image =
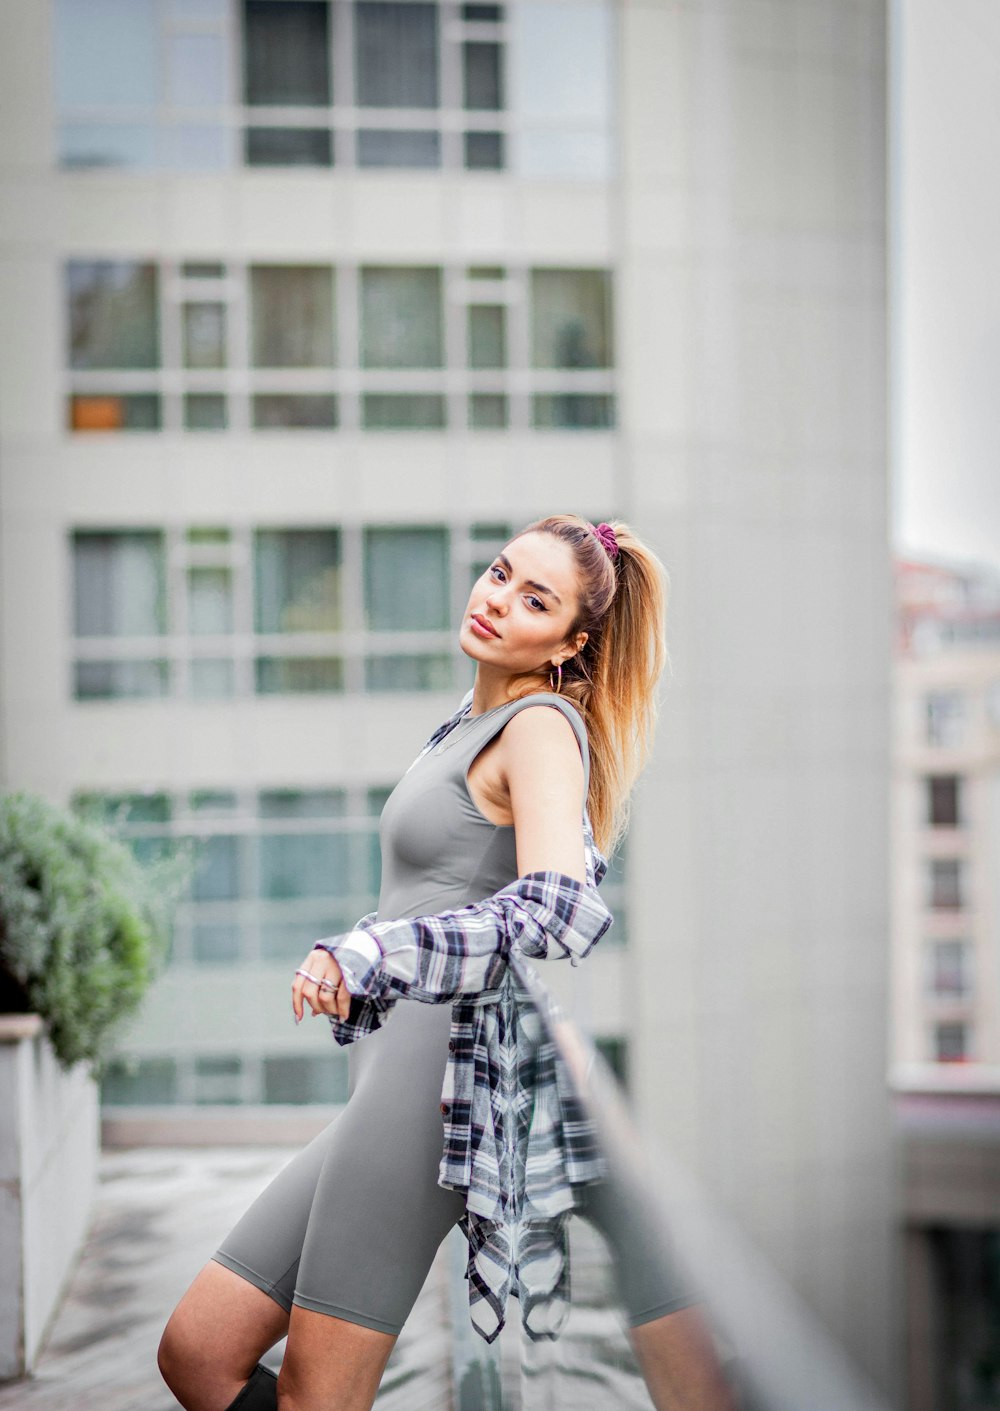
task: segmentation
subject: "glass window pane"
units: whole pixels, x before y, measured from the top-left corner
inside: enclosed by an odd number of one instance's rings
[[[203,964],[225,963],[240,959],[242,951],[240,926],[232,923],[198,923],[192,927],[192,955],[195,962]]]
[[[346,834],[263,834],[260,839],[260,876],[261,896],[270,899],[334,896],[351,888],[350,839]]]
[[[226,398],[221,394],[202,394],[186,394],[184,398],[184,424],[188,430],[225,430],[228,424]]]
[[[251,166],[329,166],[333,164],[333,151],[331,135],[329,129],[299,128],[273,128],[255,127],[247,129],[245,137],[245,162]]]
[[[529,127],[520,130],[513,139],[515,153],[510,164],[520,175],[540,179],[563,179],[609,180],[613,171],[613,150],[610,131],[591,129],[585,130],[533,129]]]
[[[222,262],[208,261],[187,261],[182,264],[181,268],[182,276],[186,279],[222,279],[225,275],[225,266]]]
[[[261,530],[255,534],[255,625],[258,632],[336,631],[341,625],[340,561],[340,536],[336,530]]]
[[[73,809],[112,826],[132,827],[145,824],[153,824],[170,822],[171,808],[169,795],[161,793],[139,794],[115,794],[82,792],[73,796]]]
[[[469,425],[474,429],[504,429],[508,423],[508,400],[504,394],[486,394],[476,393],[469,397]]]
[[[222,567],[193,567],[188,570],[188,631],[194,635],[232,632],[232,575],[230,570]]]
[[[159,430],[161,423],[161,400],[157,394],[78,394],[70,397],[68,407],[68,421],[70,429],[75,432],[136,431]]]
[[[255,367],[328,367],[334,365],[334,272],[330,266],[280,266],[258,265],[250,268],[252,360]]]
[[[503,107],[500,45],[494,42],[466,42],[463,46],[464,69],[463,78],[463,101],[465,109],[495,111]]]
[[[227,834],[194,838],[196,867],[191,883],[193,900],[203,901],[232,900],[238,898],[240,890],[239,838]]]
[[[198,25],[224,21],[227,14],[227,0],[166,0],[167,16],[170,20],[181,23]]]
[[[387,368],[438,367],[443,366],[443,332],[441,272],[438,268],[368,267],[361,270],[362,366]]]
[[[291,1104],[297,1106],[305,1104],[346,1102],[348,1095],[348,1073],[346,1057],[338,1054],[325,1054],[321,1056],[277,1055],[264,1057],[262,1062],[263,1080],[263,1103],[268,1104]]]
[[[612,366],[611,299],[610,274],[605,270],[537,269],[531,271],[532,366],[540,368],[605,368]]]
[[[161,129],[162,165],[171,170],[195,172],[200,171],[219,171],[231,166],[231,149],[228,131],[220,125],[203,125],[179,124]]]
[[[533,425],[535,429],[611,429],[614,425],[614,398],[605,394],[555,394],[551,395],[536,395],[533,399]]]
[[[70,366],[77,369],[154,368],[159,365],[158,337],[157,270],[153,264],[109,261],[70,261],[67,266],[67,294],[69,306]]]
[[[469,366],[474,369],[503,368],[506,364],[506,308],[499,305],[473,305],[468,308],[468,344]]]
[[[464,135],[464,165],[467,170],[501,170],[505,165],[503,133],[495,132],[469,132]]]
[[[233,790],[193,790],[188,798],[191,811],[202,817],[224,817],[236,814],[239,810],[238,796]]]
[[[194,1058],[194,1095],[196,1103],[213,1104],[217,1103],[234,1104],[241,1100],[242,1074],[242,1060],[236,1056],[209,1055]]]
[[[359,167],[412,168],[437,168],[440,164],[440,136],[437,130],[405,130],[359,129],[357,135],[357,163]]]
[[[253,426],[257,430],[302,428],[326,429],[335,428],[338,424],[338,402],[335,394],[258,394],[252,398]]]
[[[262,790],[259,795],[258,810],[260,818],[341,818],[346,816],[346,797],[343,790]]]
[[[365,430],[392,430],[443,429],[446,423],[444,397],[438,394],[365,394],[362,399],[362,425]]]
[[[190,663],[189,679],[191,696],[200,699],[217,699],[231,697],[235,691],[235,676],[233,661],[227,658],[195,658]]]
[[[409,655],[393,654],[393,655],[366,658],[365,689],[372,692],[403,692],[433,690],[438,691],[450,690],[453,686],[453,660],[445,654],[429,654]]]
[[[117,1058],[111,1060],[101,1082],[101,1105],[168,1105],[177,1102],[177,1073],[175,1060],[171,1058],[152,1058],[137,1060]]]
[[[438,38],[437,5],[429,3],[371,3],[361,0],[355,6],[356,76],[356,103],[363,107],[391,107],[432,108],[438,106]]]
[[[502,11],[503,7],[498,4],[467,3],[462,6],[462,20],[471,21],[499,22],[503,19]]]
[[[118,636],[162,634],[166,629],[163,536],[157,531],[124,531],[117,533],[78,532],[74,536],[74,592],[75,632],[77,636]]]
[[[433,528],[387,528],[365,530],[365,593],[366,625],[373,631],[392,631],[446,628],[449,624],[449,559],[447,530]]]
[[[343,690],[343,664],[339,658],[261,658],[256,659],[256,689],[259,694],[339,692]]]
[[[184,366],[190,368],[218,368],[226,365],[226,306],[221,302],[185,303],[182,312]]]
[[[250,105],[328,105],[332,99],[329,64],[328,5],[325,0],[244,0],[244,101]]]
[[[162,660],[131,660],[127,661],[85,661],[76,663],[74,671],[74,695],[76,699],[114,699],[160,697],[168,693],[168,664]]]
[[[169,35],[166,45],[167,72],[166,95],[168,103],[175,106],[215,106],[224,104],[227,98],[225,80],[225,57],[221,35],[205,33],[181,33]]]
[[[78,106],[154,106],[158,100],[158,85],[156,45],[156,13],[154,0],[54,0],[54,78],[57,104],[61,110]]]
[[[73,122],[60,125],[57,136],[57,147],[60,163],[66,167],[134,167],[149,169],[157,166],[157,132],[152,126],[99,123]]]
[[[260,928],[261,953],[267,960],[291,960],[294,966],[300,964],[318,938],[341,934],[350,930],[358,916],[357,912],[333,907],[322,916],[307,920],[285,921],[262,921]]]
[[[511,107],[524,117],[554,121],[587,122],[596,127],[609,126],[612,112],[611,80],[614,51],[611,8],[604,0],[576,0],[572,8],[572,22],[568,22],[564,0],[524,0],[510,9],[511,38],[508,51],[511,68]]]

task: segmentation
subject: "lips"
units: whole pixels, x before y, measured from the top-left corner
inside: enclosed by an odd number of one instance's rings
[[[471,621],[479,630],[482,635],[495,638],[499,638],[500,634],[496,631],[485,617],[479,613],[473,613],[471,616]]]

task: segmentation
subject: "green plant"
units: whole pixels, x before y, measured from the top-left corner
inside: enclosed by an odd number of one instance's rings
[[[182,848],[149,864],[140,863],[123,841],[107,828],[23,791],[0,797],[0,1009],[30,1010],[43,1016],[57,1059],[65,1069],[85,1060],[99,1077],[119,1027],[136,1009],[167,955],[174,906],[191,873],[191,854]]]

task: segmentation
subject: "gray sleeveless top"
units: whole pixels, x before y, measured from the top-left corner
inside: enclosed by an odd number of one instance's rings
[[[519,710],[542,704],[559,710],[569,720],[579,742],[584,768],[584,801],[589,783],[589,754],[585,725],[576,707],[562,696],[543,691],[509,702],[474,717],[466,712],[451,730],[413,763],[387,800],[380,819],[382,874],[377,921],[437,914],[486,899],[518,877],[514,827],[492,823],[477,808],[468,789],[467,774],[476,756]]]

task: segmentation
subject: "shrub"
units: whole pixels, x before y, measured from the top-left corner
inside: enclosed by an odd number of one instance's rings
[[[104,827],[27,792],[0,796],[0,1009],[36,1011],[45,1022],[57,1058],[64,1069],[86,1060],[98,1078],[121,1025],[138,1007],[148,987],[167,957],[173,908],[190,872],[190,854],[183,851],[142,865],[123,841]]]

